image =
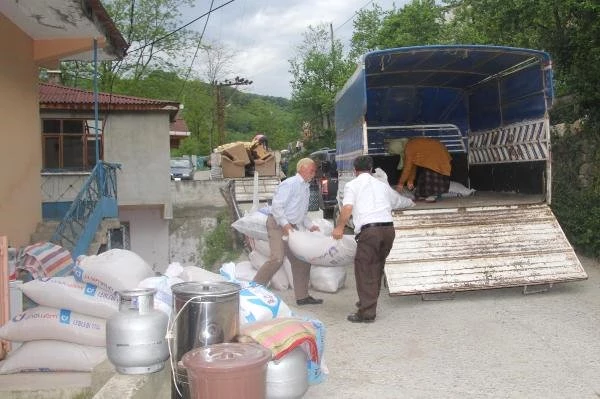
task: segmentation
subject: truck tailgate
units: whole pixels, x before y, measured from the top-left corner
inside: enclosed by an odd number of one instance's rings
[[[234,179],[235,199],[238,203],[251,203],[254,199],[256,190],[256,197],[259,202],[270,202],[277,187],[280,182],[280,179],[276,177],[271,177],[267,176],[256,179],[254,177],[238,178]]]
[[[553,283],[586,279],[587,275],[549,207],[545,204],[528,205],[487,206],[444,209],[406,210],[394,213],[394,225],[396,229],[396,239],[385,266],[385,273],[390,295],[410,295],[414,294],[448,292]]]

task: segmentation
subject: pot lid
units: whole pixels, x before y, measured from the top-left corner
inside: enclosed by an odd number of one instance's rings
[[[255,368],[265,367],[272,357],[271,351],[258,344],[252,343],[221,343],[202,347],[198,347],[184,354],[182,361],[184,367],[192,372],[203,372],[222,373],[238,371],[242,371]]]
[[[170,288],[175,295],[198,296],[225,296],[239,292],[241,288],[239,284],[233,282],[221,281],[204,281],[202,282],[186,282],[175,284]]]

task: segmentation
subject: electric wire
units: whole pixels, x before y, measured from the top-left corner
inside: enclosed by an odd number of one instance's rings
[[[334,31],[334,32],[341,28],[346,24],[352,20],[353,20],[357,13],[366,7],[370,4],[373,3],[374,0],[370,0],[352,14],[352,16],[350,17],[340,25],[335,28]]]
[[[208,13],[202,31],[198,40],[198,44],[197,44],[195,52],[189,67],[185,76],[183,80],[182,86],[179,93],[177,97],[179,102],[180,100],[185,88],[194,63],[201,45],[208,22],[211,14],[213,10],[214,0],[211,0],[211,2]]]
[[[203,14],[189,22],[183,25],[151,42],[137,48],[128,53],[132,53],[143,49],[165,39],[166,38],[174,34],[190,25],[213,12],[218,10],[234,2],[236,0],[230,0],[222,4],[206,13]]]

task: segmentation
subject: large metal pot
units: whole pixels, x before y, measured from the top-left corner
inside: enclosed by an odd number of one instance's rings
[[[155,289],[144,288],[124,291],[119,292],[120,298],[119,312],[115,313],[107,320],[106,331],[106,339],[107,355],[111,363],[115,365],[117,371],[123,374],[140,374],[156,372],[162,369],[169,356],[168,344],[165,338],[168,324],[168,316],[159,310],[155,310],[153,304]]]
[[[173,294],[173,307],[172,311],[173,325],[173,339],[171,347],[172,357],[172,365],[175,370],[175,377],[172,383],[172,398],[189,398],[189,387],[186,370],[178,364],[185,353],[195,348],[232,341],[239,331],[239,284],[221,281],[208,281],[206,282],[187,282],[176,284],[171,287]]]

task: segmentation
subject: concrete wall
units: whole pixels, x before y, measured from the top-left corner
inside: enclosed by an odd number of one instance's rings
[[[10,246],[21,246],[29,243],[31,235],[41,220],[41,195],[40,191],[41,149],[38,91],[38,71],[33,58],[33,41],[1,14],[0,15],[0,80],[0,235],[7,235]]]
[[[170,177],[169,121],[168,114],[164,112],[156,113],[120,114],[112,113],[105,124],[105,140],[104,145],[105,161],[118,163],[122,164],[122,170],[118,172],[119,192],[119,205],[164,205],[164,218],[171,218],[171,202],[169,189]]]
[[[122,164],[121,170],[117,171],[119,219],[130,223],[131,249],[146,260],[157,271],[164,271],[169,264],[169,239],[168,220],[172,215],[170,192],[169,143],[169,115],[165,112],[156,112],[152,113],[113,113],[107,118],[104,133],[104,161]]]
[[[169,264],[169,220],[166,220],[161,217],[161,209],[157,208],[150,208],[146,209],[119,209],[119,220],[122,222],[128,222],[130,227],[130,240],[131,250],[140,256],[153,267],[154,271],[164,272]]]
[[[195,181],[180,181],[171,183],[171,195],[173,203],[173,218],[170,223],[169,232],[170,256],[170,262],[178,262],[185,265],[203,266],[201,258],[205,244],[205,236],[215,229],[219,212],[227,209],[226,203],[219,190],[227,183],[223,180],[197,180]]]

